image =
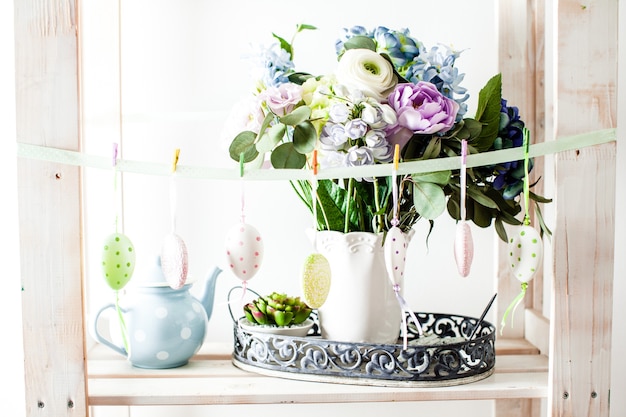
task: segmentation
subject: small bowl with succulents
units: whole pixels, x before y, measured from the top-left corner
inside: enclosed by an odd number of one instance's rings
[[[245,317],[242,317],[239,321],[239,325],[247,332],[266,333],[285,336],[301,337],[305,337],[314,324],[313,320],[310,317],[312,310],[306,303],[296,296],[289,296],[284,293],[273,292],[272,294],[265,296],[260,296],[254,300],[246,304],[243,309]]]

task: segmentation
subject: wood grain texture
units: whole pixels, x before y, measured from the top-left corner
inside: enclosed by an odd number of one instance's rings
[[[83,416],[87,415],[81,267],[81,213],[80,168],[20,158],[18,162],[18,200],[19,208],[23,322],[26,392],[26,415]],[[76,4],[68,0],[27,0],[15,2],[17,136],[19,142],[36,144],[79,151],[79,107]]]
[[[558,218],[554,239],[555,275],[553,295],[553,322],[551,329],[552,347],[550,357],[553,385],[551,411],[554,416],[608,417],[609,413],[610,366],[611,348],[614,232],[615,154],[615,143],[560,154],[557,158]]]
[[[548,403],[549,412],[554,416],[608,417],[609,413],[612,301],[614,265],[615,201],[615,143],[558,154],[555,161],[556,181],[556,221],[553,252],[554,266],[550,361],[552,390]],[[557,85],[554,107],[555,129],[558,137],[616,127],[617,37],[618,1],[594,1],[582,3],[578,1],[567,0],[558,2],[555,19],[558,19],[555,69]]]

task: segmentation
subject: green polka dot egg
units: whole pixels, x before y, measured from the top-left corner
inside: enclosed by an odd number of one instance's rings
[[[543,243],[539,232],[531,226],[527,225],[515,227],[513,235],[509,237],[508,246],[508,260],[514,276],[521,282],[527,282],[531,280],[538,269],[542,260],[543,248]]]
[[[101,261],[103,276],[110,287],[115,290],[120,290],[128,283],[132,276],[134,270],[136,257],[134,247],[131,241],[125,234],[115,233],[110,235],[104,240]]]

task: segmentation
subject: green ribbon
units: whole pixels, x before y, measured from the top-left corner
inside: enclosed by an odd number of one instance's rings
[[[528,283],[524,281],[521,285],[521,291],[516,297],[509,305],[505,311],[502,318],[501,323],[500,334],[502,335],[503,330],[506,324],[506,320],[509,314],[511,314],[511,319],[513,322],[515,311],[521,302],[524,298],[528,287]]]
[[[56,148],[17,142],[17,157],[55,162],[70,165],[104,169],[109,169],[111,165],[110,158]],[[616,129],[604,129],[535,144],[529,147],[529,157],[535,157],[588,147],[616,141]],[[318,174],[318,179],[337,179],[355,177],[382,177],[390,175],[394,164],[390,163],[355,167],[329,168]],[[399,163],[397,175],[415,174],[444,171],[461,167],[461,156]],[[177,165],[178,177],[185,178],[224,180],[235,180],[241,178],[240,167],[234,169],[203,166]],[[466,164],[468,168],[480,166],[494,165],[500,163],[523,159],[524,150],[519,147],[494,151],[484,152],[467,156]],[[278,180],[307,180],[311,178],[313,170],[297,169],[269,169],[260,168],[247,170],[245,180],[257,181]],[[117,163],[117,169],[123,172],[166,176],[171,174],[171,164],[120,159]]]

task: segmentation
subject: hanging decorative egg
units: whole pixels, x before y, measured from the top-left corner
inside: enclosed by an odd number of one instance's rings
[[[230,229],[227,234],[225,243],[227,263],[230,269],[236,277],[243,281],[247,281],[254,277],[259,270],[264,256],[264,245],[260,234],[256,228],[246,223],[240,223]]]
[[[134,247],[131,241],[126,235],[119,233],[113,233],[104,239],[101,260],[102,271],[107,284],[114,290],[120,290],[128,283],[131,278],[134,271],[136,256]]]
[[[406,262],[407,244],[406,238],[399,227],[393,225],[389,230],[385,239],[384,248],[384,252],[387,271],[390,279],[394,285],[400,285],[402,281]]]
[[[187,280],[188,268],[188,253],[186,245],[180,236],[174,233],[166,235],[162,243],[161,254],[161,268],[168,284],[171,288],[176,289],[183,287]]]
[[[509,239],[508,246],[509,264],[515,278],[522,282],[527,282],[531,280],[538,269],[542,260],[543,248],[543,243],[539,232],[533,227],[529,225],[522,225],[515,228],[515,231]]]
[[[322,306],[326,300],[330,290],[331,280],[331,272],[330,265],[326,257],[319,253],[313,253],[306,258],[303,266],[302,279],[302,287],[303,297],[306,303],[312,308],[318,308]]]
[[[454,244],[454,255],[457,266],[458,273],[463,277],[467,277],[469,275],[473,258],[474,251],[473,242],[470,225],[466,221],[462,220],[457,224],[456,233]]]

